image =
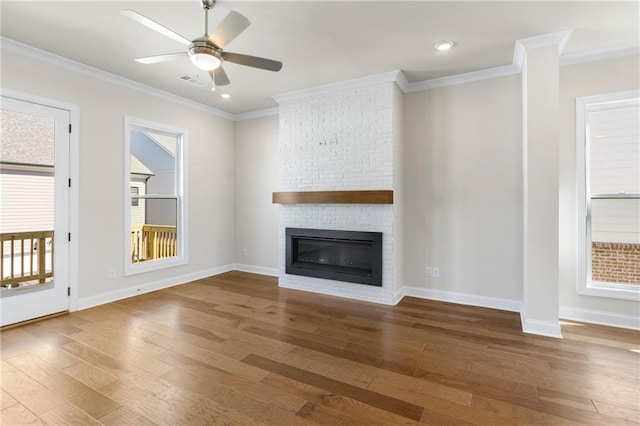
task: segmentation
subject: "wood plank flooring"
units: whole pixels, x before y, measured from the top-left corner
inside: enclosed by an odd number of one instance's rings
[[[392,307],[278,288],[274,278],[238,272],[231,272],[195,282],[7,330],[1,331],[0,424],[105,425],[192,425],[222,424],[281,425],[625,425],[640,424],[640,332],[568,322],[563,322],[563,340],[521,334],[519,316],[515,313],[409,298]]]

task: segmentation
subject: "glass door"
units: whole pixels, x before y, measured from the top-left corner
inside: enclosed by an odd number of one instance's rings
[[[69,282],[69,131],[70,115],[69,111],[2,96],[0,107],[0,258],[0,317],[2,326],[68,310],[69,304],[68,290]]]

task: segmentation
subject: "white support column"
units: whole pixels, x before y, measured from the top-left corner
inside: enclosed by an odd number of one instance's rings
[[[523,263],[523,308],[521,314],[523,332],[562,338],[559,322],[559,124],[559,58],[562,48],[570,33],[560,32],[518,41],[518,48],[524,60],[522,73],[523,131],[523,210],[524,214]]]

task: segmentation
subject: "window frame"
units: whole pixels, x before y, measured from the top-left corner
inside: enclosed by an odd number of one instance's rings
[[[130,195],[135,195],[135,200],[134,197],[131,197],[131,207],[139,207],[140,203],[139,204],[140,198],[139,187],[134,185],[131,185],[131,180],[130,183]]]
[[[128,276],[166,269],[188,264],[188,246],[187,195],[187,177],[184,171],[187,160],[187,130],[178,127],[137,118],[125,115],[124,120],[124,222],[124,275]],[[140,195],[137,199],[170,198],[176,198],[177,210],[176,224],[177,232],[177,256],[169,258],[159,259],[137,263],[131,263],[131,219],[132,197],[130,190],[132,182],[130,176],[131,134],[133,130],[167,134],[176,137],[176,150],[175,189],[174,196]]]
[[[577,281],[576,285],[578,294],[583,295],[640,301],[640,285],[634,286],[612,283],[594,282],[592,278],[591,225],[591,198],[601,198],[602,194],[588,194],[589,169],[588,164],[589,156],[587,139],[589,122],[588,117],[590,112],[599,111],[632,105],[638,102],[640,98],[640,90],[628,91],[576,98],[576,166],[577,188],[577,216],[576,220],[577,244]]]

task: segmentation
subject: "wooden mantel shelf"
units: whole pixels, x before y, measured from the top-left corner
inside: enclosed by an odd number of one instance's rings
[[[393,190],[365,190],[363,191],[314,191],[292,192],[273,192],[271,201],[275,204],[295,204],[299,203],[314,204],[393,204]]]

